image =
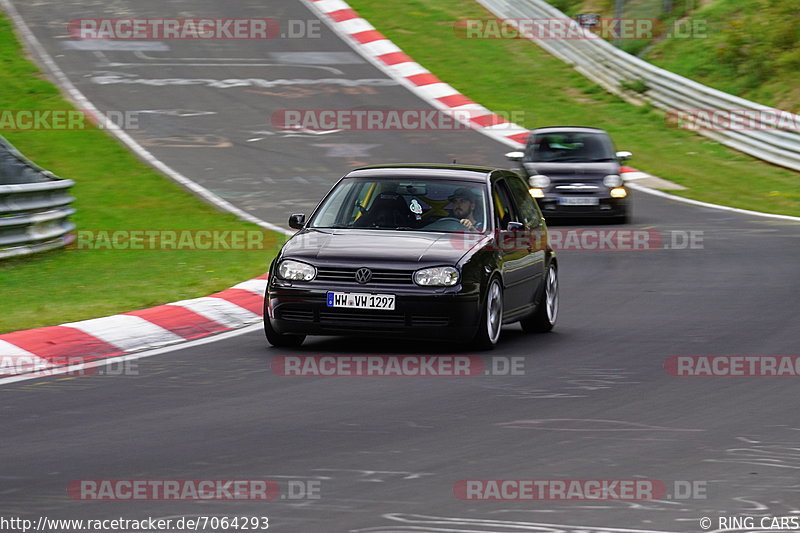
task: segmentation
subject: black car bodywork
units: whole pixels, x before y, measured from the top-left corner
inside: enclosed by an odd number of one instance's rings
[[[290,226],[301,230],[286,243],[270,267],[264,314],[266,335],[272,345],[300,345],[305,335],[377,335],[464,341],[474,340],[487,349],[496,343],[501,323],[521,322],[527,331],[549,331],[555,322],[558,305],[557,265],[554,251],[549,246],[543,217],[519,175],[510,170],[448,165],[401,166],[391,165],[359,168],[340,179],[306,222],[304,215],[291,215]],[[402,184],[423,180],[436,186],[440,181],[454,187],[467,186],[485,192],[486,226],[479,231],[466,231],[453,217],[414,215],[395,229],[370,223],[365,227],[317,227],[330,198],[353,180],[395,180]],[[395,299],[394,310],[357,309],[330,307],[330,293],[392,294]],[[452,266],[458,271],[458,283],[452,286],[419,286],[414,273],[425,268]],[[313,265],[316,273],[311,281],[282,279],[278,267],[287,260]],[[497,336],[486,331],[491,305],[498,290],[500,294]],[[399,196],[406,205],[436,203],[418,193]],[[378,209],[379,198],[357,208],[364,212],[363,220],[376,220],[370,212]],[[432,231],[406,226],[415,222],[431,226],[429,220],[451,231]],[[364,269],[371,271],[366,282],[358,271]]]
[[[538,204],[546,218],[597,217],[610,218],[617,222],[627,222],[630,211],[630,199],[620,173],[621,163],[631,157],[630,152],[616,152],[611,138],[604,130],[586,127],[562,127],[539,127],[530,132],[524,152],[511,152],[505,155],[511,160],[519,163],[522,175],[529,180],[529,185],[536,191]]]

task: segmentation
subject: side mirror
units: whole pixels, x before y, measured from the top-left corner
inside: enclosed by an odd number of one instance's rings
[[[305,225],[305,214],[293,214],[289,216],[288,223],[291,229],[302,229]]]
[[[507,227],[507,231],[516,231],[520,230],[524,228],[524,224],[520,222],[517,222],[513,221],[508,223]]]
[[[518,162],[522,160],[524,156],[524,152],[518,151],[513,151],[505,154],[505,156],[508,160]]]
[[[624,162],[632,158],[632,153],[628,151],[620,151],[616,152],[616,157],[620,162]]]

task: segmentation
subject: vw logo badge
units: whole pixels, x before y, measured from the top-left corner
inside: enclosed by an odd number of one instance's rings
[[[361,284],[366,284],[371,280],[372,276],[372,271],[367,268],[361,268],[356,271],[355,276],[356,281]]]

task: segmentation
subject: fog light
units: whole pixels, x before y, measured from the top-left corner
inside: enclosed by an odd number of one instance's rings
[[[542,189],[540,188],[530,188],[529,191],[530,195],[534,198],[542,198],[544,197],[544,193]]]
[[[625,198],[627,195],[627,191],[623,188],[614,188],[610,190],[610,196],[613,198]]]

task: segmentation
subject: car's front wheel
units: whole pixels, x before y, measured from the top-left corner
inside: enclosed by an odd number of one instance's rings
[[[492,349],[497,343],[499,339],[502,326],[503,304],[503,292],[502,287],[498,278],[493,278],[488,285],[484,306],[475,339],[475,343],[479,348],[486,349]]]
[[[545,275],[544,284],[544,293],[540,302],[533,314],[520,322],[522,329],[526,332],[547,332],[552,330],[556,322],[559,306],[558,281],[558,271],[555,263],[551,262]]]
[[[264,328],[267,340],[269,344],[275,347],[296,347],[301,345],[305,339],[305,335],[295,335],[279,333],[273,328],[267,315],[264,319]]]

